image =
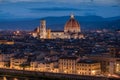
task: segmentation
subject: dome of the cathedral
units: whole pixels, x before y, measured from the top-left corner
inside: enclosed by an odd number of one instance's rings
[[[81,32],[80,27],[80,23],[79,25],[78,21],[75,20],[74,15],[71,15],[71,17],[65,25],[64,28],[64,32],[68,32],[75,33]]]

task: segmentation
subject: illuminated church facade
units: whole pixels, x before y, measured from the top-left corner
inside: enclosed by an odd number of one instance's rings
[[[65,39],[71,39],[71,38],[75,39],[79,39],[84,38],[84,36],[81,32],[81,30],[79,22],[75,20],[74,15],[71,15],[70,19],[67,21],[64,27],[64,30],[62,31],[52,31],[51,29],[47,29],[46,26],[46,21],[45,20],[41,20],[40,22],[40,26],[38,26],[35,30],[33,34],[34,37],[37,37],[41,39],[58,39],[56,38]]]

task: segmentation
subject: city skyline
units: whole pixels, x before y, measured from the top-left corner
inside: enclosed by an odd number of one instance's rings
[[[38,79],[47,80],[120,80],[120,0],[62,0],[0,0],[0,80],[40,80]]]

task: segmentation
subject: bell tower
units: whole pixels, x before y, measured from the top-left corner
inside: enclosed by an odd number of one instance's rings
[[[40,38],[45,39],[46,39],[46,21],[45,20],[41,20],[40,23]]]

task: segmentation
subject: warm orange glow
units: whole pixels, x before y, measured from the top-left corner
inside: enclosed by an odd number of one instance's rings
[[[94,76],[96,72],[93,70],[92,73]]]

